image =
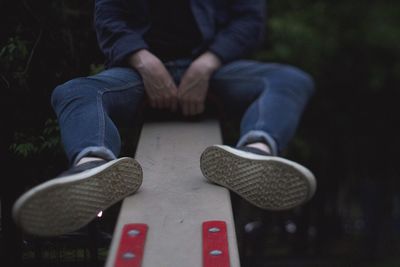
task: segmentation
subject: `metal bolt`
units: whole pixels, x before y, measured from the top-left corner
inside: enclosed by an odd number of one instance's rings
[[[208,231],[213,233],[220,232],[220,229],[216,227],[212,227],[214,228],[210,228]]]
[[[123,254],[122,258],[126,260],[130,260],[136,257],[135,254],[134,254],[130,252],[127,252]]]
[[[140,231],[138,230],[130,230],[129,232],[128,230],[128,235],[131,236],[136,236],[140,234]]]
[[[210,253],[210,255],[214,256],[218,256],[222,254],[222,251],[218,250],[212,250]]]

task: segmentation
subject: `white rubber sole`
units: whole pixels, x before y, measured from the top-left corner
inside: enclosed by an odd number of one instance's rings
[[[132,194],[137,191],[142,182],[142,170],[139,164],[134,159],[125,157],[108,162],[98,167],[76,174],[51,180],[41,184],[31,189],[22,195],[15,203],[13,207],[13,216],[14,220],[26,233],[38,236],[55,236],[71,232],[79,229],[87,224],[95,218],[99,212],[106,209],[127,196]]]
[[[301,165],[292,161],[283,158],[271,156],[263,156],[235,149],[228,146],[220,145],[209,146],[202,154],[200,162],[201,169],[204,176],[209,180],[231,190],[252,204],[260,208],[268,210],[287,210],[300,205],[311,199],[316,190],[316,181],[314,176],[308,169]]]

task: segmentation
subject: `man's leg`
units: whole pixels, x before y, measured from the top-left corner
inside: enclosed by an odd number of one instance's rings
[[[72,165],[78,162],[82,157],[99,157],[108,160],[115,159],[120,152],[121,140],[116,123],[122,123],[133,122],[137,110],[144,96],[144,88],[140,76],[134,70],[127,68],[114,68],[102,72],[93,76],[74,79],[59,86],[55,89],[52,95],[52,104],[57,116],[60,127],[62,140],[67,157]]]
[[[143,85],[140,77],[134,70],[126,68],[114,68],[89,77],[79,78],[69,81],[55,89],[52,96],[52,104],[58,118],[64,150],[71,164],[71,168],[56,178],[34,187],[21,196],[14,205],[13,213],[15,221],[28,233],[36,235],[47,236],[57,235],[77,230],[91,221],[97,214],[138,189],[142,180],[142,171],[140,166],[133,158],[117,158],[120,152],[121,141],[116,123],[132,123],[138,107],[142,100],[144,93]]]
[[[238,146],[259,141],[268,143],[272,150],[274,155],[276,155],[285,148],[294,135],[303,111],[314,90],[313,81],[309,75],[298,69],[290,66],[278,64],[268,64],[251,61],[238,61],[227,65],[222,68],[215,74],[211,83],[211,89],[224,103],[228,110],[239,109],[244,112],[241,122],[241,130]]]
[[[276,156],[285,148],[294,135],[305,106],[313,93],[313,81],[309,75],[298,69],[290,66],[278,64],[267,64],[251,61],[237,61],[223,67],[215,73],[210,85],[210,90],[219,97],[227,111],[242,114],[240,139],[237,145],[238,149],[221,146],[210,147],[202,156],[202,170],[209,179],[231,189],[255,205],[267,209],[286,209],[294,207],[305,202],[315,193],[315,179],[311,172],[304,167],[294,162]]]

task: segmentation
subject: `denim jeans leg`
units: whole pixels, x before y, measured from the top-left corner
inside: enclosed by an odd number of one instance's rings
[[[121,142],[117,122],[132,122],[144,95],[144,87],[140,75],[132,69],[128,68],[112,68],[92,76],[73,79],[55,88],[53,92],[51,100],[53,108],[56,113],[61,133],[62,142],[69,162],[73,165],[83,157],[88,156],[100,157],[109,160],[114,159],[120,154]]]
[[[277,155],[286,147],[294,135],[304,109],[309,99],[313,95],[314,89],[314,84],[311,76],[299,69],[292,66],[272,63],[263,63],[255,61],[243,61],[231,62],[219,69],[214,75],[211,81],[210,86],[211,90],[220,98],[228,110],[243,110],[241,121],[241,126],[240,139],[237,145],[243,145],[247,143],[262,141],[270,145],[273,154]]]

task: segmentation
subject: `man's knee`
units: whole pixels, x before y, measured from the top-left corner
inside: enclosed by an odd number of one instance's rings
[[[89,81],[85,78],[76,78],[60,85],[55,88],[52,93],[51,98],[51,104],[54,110],[58,110],[69,103],[76,100],[83,99],[87,95],[88,91],[83,89],[90,87]]]
[[[285,83],[290,85],[289,88],[293,90],[299,90],[306,93],[311,96],[314,93],[315,89],[315,85],[314,80],[311,75],[304,71],[296,67],[288,65],[281,65],[281,67],[278,75],[281,79],[280,83]]]

